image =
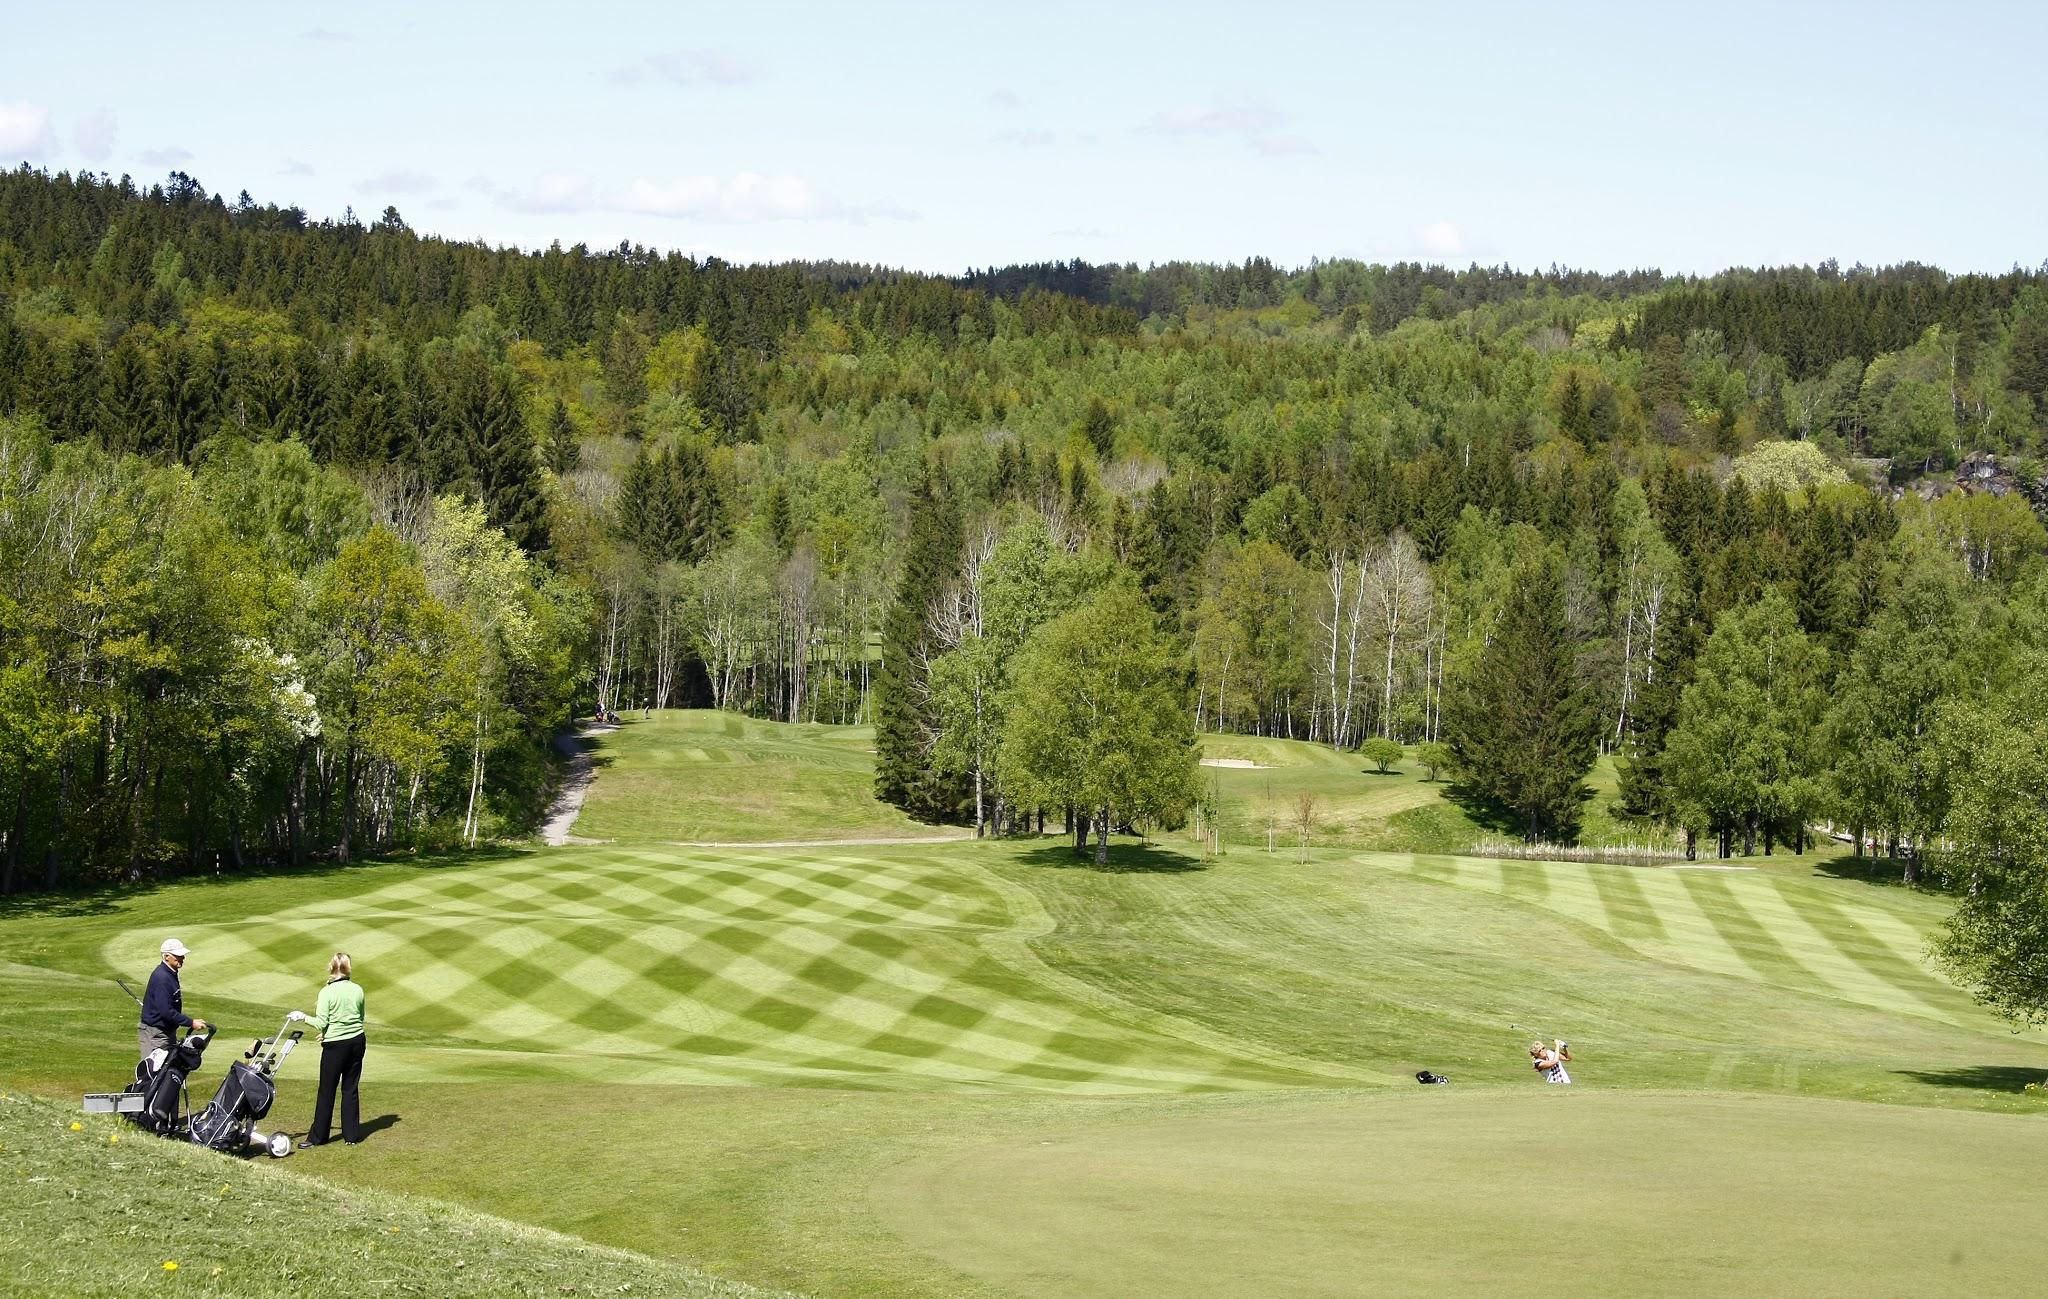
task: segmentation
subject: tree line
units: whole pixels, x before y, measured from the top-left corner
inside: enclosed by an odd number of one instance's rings
[[[1359,266],[998,269],[952,279],[829,264],[736,268],[639,250],[496,250],[417,235],[392,211],[368,225],[212,195],[186,176],[158,186],[18,170],[0,177],[0,413],[42,464],[93,453],[113,472],[207,479],[235,456],[283,456],[345,495],[425,573],[431,529],[465,501],[564,613],[547,711],[471,723],[442,766],[470,770],[461,814],[431,776],[374,840],[471,826],[469,789],[498,825],[532,815],[549,729],[576,707],[714,705],[786,720],[877,723],[887,788],[923,814],[1004,826],[1046,809],[1129,825],[1172,814],[1183,797],[1048,786],[1003,758],[1014,703],[1052,625],[1135,593],[1165,652],[1188,729],[1248,731],[1354,747],[1371,740],[1447,745],[1470,784],[1524,832],[1569,835],[1578,779],[1538,795],[1506,751],[1471,747],[1476,682],[1549,678],[1562,693],[1531,715],[1571,720],[1558,751],[1616,753],[1631,811],[1731,845],[1829,826],[1904,858],[1940,837],[1872,793],[1850,811],[1834,749],[1755,763],[1767,793],[1694,791],[1684,697],[1723,618],[1780,597],[1823,659],[1824,695],[1922,567],[1954,565],[1964,606],[2004,624],[2041,542],[2026,495],[2039,489],[2044,403],[2035,352],[2048,316],[2038,275],[1951,277],[1925,270],[1743,272],[1683,283],[1654,274]],[[29,794],[24,859],[45,855],[44,792],[100,760],[75,736],[0,763],[0,795]],[[1987,454],[1996,476],[1927,503],[1968,457]],[[1882,330],[1835,328],[1865,300],[1896,301]],[[311,590],[340,551],[280,561]],[[19,680],[42,680],[61,655],[8,660]],[[214,816],[196,857],[227,850],[230,821]],[[1805,694],[1773,679],[1769,706],[1796,712]],[[165,863],[171,837],[128,836]],[[413,793],[394,765],[371,785]],[[80,856],[110,870],[128,848]]]

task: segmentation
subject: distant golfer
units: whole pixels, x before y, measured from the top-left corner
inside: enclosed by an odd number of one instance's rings
[[[180,1026],[203,1034],[208,1026],[205,1020],[186,1015],[182,1009],[182,990],[179,972],[188,955],[188,949],[179,939],[172,937],[164,940],[160,948],[161,959],[150,975],[141,1009],[138,1038],[141,1057],[146,1060],[155,1050],[170,1048]]]
[[[1565,1063],[1571,1060],[1568,1043],[1560,1039],[1549,1047],[1539,1040],[1532,1043],[1530,1049],[1534,1069],[1543,1075],[1546,1082],[1559,1085],[1571,1085],[1571,1079],[1565,1068]]]
[[[312,1016],[294,1010],[287,1018],[306,1022],[321,1035],[323,1045],[315,1113],[306,1137],[298,1144],[302,1149],[328,1143],[337,1083],[341,1093],[341,1132],[345,1142],[354,1145],[363,1139],[360,1121],[358,1086],[366,1049],[364,991],[352,979],[352,960],[346,952],[337,952],[330,961],[327,982],[320,993]]]

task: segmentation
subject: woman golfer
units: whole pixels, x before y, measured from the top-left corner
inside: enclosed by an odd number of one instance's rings
[[[323,1044],[316,1108],[311,1127],[299,1146],[303,1149],[327,1143],[337,1083],[341,1091],[341,1130],[344,1141],[352,1145],[362,1140],[358,1087],[366,1046],[364,1023],[365,997],[362,988],[351,980],[352,967],[349,955],[338,951],[329,963],[327,982],[320,993],[312,1016],[294,1010],[289,1017],[306,1022],[321,1034]]]
[[[1570,1058],[1568,1045],[1559,1039],[1552,1048],[1539,1041],[1532,1042],[1530,1049],[1534,1069],[1543,1075],[1547,1083],[1570,1086],[1571,1080],[1564,1066]]]

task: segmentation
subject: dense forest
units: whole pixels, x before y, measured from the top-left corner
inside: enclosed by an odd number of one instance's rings
[[[1617,755],[1625,808],[1649,833],[1725,854],[1836,833],[1913,871],[1942,849],[1972,861],[1964,815],[1995,816],[1999,803],[1963,781],[2048,691],[2048,579],[2039,509],[2048,505],[2048,276],[1949,274],[1923,266],[1738,270],[1707,278],[1358,263],[998,267],[950,278],[835,263],[734,267],[640,248],[502,250],[417,235],[394,209],[368,224],[213,194],[182,173],[158,186],[22,169],[0,175],[0,816],[6,890],[453,843],[526,830],[546,801],[551,736],[592,708],[715,706],[778,719],[876,723],[882,794],[921,815],[1001,831],[1075,791],[1016,758],[1014,705],[1059,689],[1057,662],[1091,662],[1090,635],[1175,678],[1189,726],[1358,746],[1373,738],[1437,746],[1467,795],[1533,839],[1570,839],[1594,754]],[[1130,787],[1119,820],[1169,824],[1200,791]]]

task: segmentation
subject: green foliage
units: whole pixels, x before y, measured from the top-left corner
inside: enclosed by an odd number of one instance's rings
[[[930,615],[957,572],[961,543],[961,527],[955,504],[928,471],[919,482],[893,601],[883,628],[882,662],[875,686],[878,797],[922,820],[944,820],[958,816],[965,796],[957,776],[949,778],[935,770],[930,762],[932,739],[939,725],[930,687],[931,662],[940,651]]]
[[[1795,493],[1810,484],[1821,486],[1848,482],[1848,475],[1832,462],[1819,447],[1808,441],[1761,441],[1734,462],[1732,471],[1753,488]]]
[[[1439,773],[1449,768],[1454,760],[1454,754],[1450,745],[1440,741],[1430,741],[1416,747],[1416,758],[1425,768],[1428,774],[1428,779],[1433,782],[1439,779]]]
[[[1953,707],[1942,716],[1938,740],[1951,798],[1942,825],[1946,846],[1943,865],[1963,877],[1968,884],[1933,951],[1943,969],[2002,1017],[2021,1027],[2048,1024],[2048,729],[2038,707],[2048,676],[2037,662],[2022,687],[1987,705]]]
[[[1677,818],[1689,829],[1718,832],[1723,856],[1727,856],[1733,834],[1742,831],[1748,852],[1759,830],[1798,833],[1821,801],[1825,755],[1817,737],[1825,699],[1822,689],[1823,653],[1799,629],[1790,602],[1773,590],[1758,601],[1720,615],[1698,662],[1694,681],[1684,690],[1676,725],[1666,741],[1665,764]]]
[[[1062,806],[1092,812],[1098,827],[1097,862],[1106,860],[1108,831],[1115,824],[1179,825],[1199,794],[1196,742],[1175,653],[1140,594],[1127,584],[1115,584],[1086,603],[1050,621],[1030,640],[1017,667],[999,761],[1004,784],[1023,805]]]
[[[1364,741],[1360,748],[1361,755],[1368,761],[1373,763],[1377,771],[1384,774],[1389,772],[1394,764],[1398,763],[1405,754],[1399,742],[1385,737],[1375,736]]]
[[[1591,695],[1575,667],[1573,638],[1567,622],[1561,565],[1553,557],[1541,556],[1519,564],[1490,640],[1471,663],[1449,681],[1444,708],[1445,735],[1463,777],[1475,791],[1512,811],[1528,840],[1570,838],[1576,831],[1584,777],[1595,760],[1600,724]]]

